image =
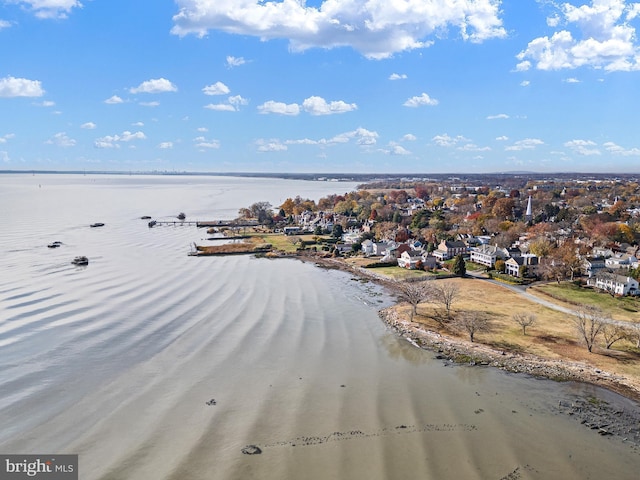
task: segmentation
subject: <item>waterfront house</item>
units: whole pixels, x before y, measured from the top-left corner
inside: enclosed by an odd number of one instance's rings
[[[533,254],[523,254],[518,256],[513,256],[505,261],[505,272],[509,275],[516,277],[531,276],[535,275],[538,265],[538,257]]]
[[[622,296],[629,295],[639,295],[639,282],[631,277],[614,274],[610,273],[602,272],[588,280],[588,284],[593,286],[598,289],[604,290],[613,294]]]
[[[510,257],[506,250],[493,245],[483,244],[477,247],[476,247],[471,250],[470,259],[471,262],[483,265],[489,268],[493,268],[497,259],[504,259]]]
[[[419,264],[422,263],[422,253],[415,250],[404,250],[398,258],[398,266],[402,268],[411,269],[416,269]]]
[[[466,253],[467,247],[464,242],[459,240],[455,241],[443,240],[439,244],[437,249],[432,254],[440,261],[449,259],[454,257],[460,254]]]

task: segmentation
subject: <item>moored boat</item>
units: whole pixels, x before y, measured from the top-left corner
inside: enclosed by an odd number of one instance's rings
[[[78,266],[88,265],[89,261],[87,257],[85,256],[76,256],[72,261],[71,263]]]

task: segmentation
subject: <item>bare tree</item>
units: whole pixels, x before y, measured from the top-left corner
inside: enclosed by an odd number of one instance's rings
[[[455,324],[468,333],[471,342],[474,342],[475,335],[479,332],[485,332],[490,330],[491,324],[490,319],[485,314],[475,311],[467,312],[459,317]]]
[[[523,331],[523,335],[526,335],[526,328],[533,325],[537,319],[535,314],[522,312],[520,313],[516,313],[512,315],[512,318],[517,324],[521,326]]]
[[[585,306],[579,310],[573,320],[576,327],[579,339],[584,342],[589,352],[592,352],[592,349],[598,336],[601,332],[607,320],[602,312],[598,307],[592,306]]]
[[[460,289],[455,283],[449,282],[440,282],[433,287],[433,292],[432,301],[443,306],[446,311],[448,320],[452,319],[451,311],[453,303],[458,297],[460,293]]]
[[[413,321],[414,314],[417,314],[417,306],[431,297],[431,290],[430,285],[427,285],[428,282],[423,281],[417,282],[404,282],[395,282],[399,292],[399,300],[408,303],[412,306],[410,321]]]
[[[630,323],[627,327],[627,335],[630,340],[633,339],[636,343],[636,348],[640,348],[640,323]]]
[[[613,344],[628,337],[627,329],[623,326],[617,323],[610,322],[604,324],[602,328],[602,333],[605,343],[606,349],[610,349]]]

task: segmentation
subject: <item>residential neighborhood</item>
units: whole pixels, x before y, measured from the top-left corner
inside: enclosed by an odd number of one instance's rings
[[[316,202],[298,197],[288,199],[268,217],[275,230],[296,238],[311,234],[315,240],[301,240],[298,248],[335,256],[363,257],[369,267],[395,265],[399,268],[432,272],[449,270],[451,260],[462,255],[468,270],[483,272],[517,282],[537,280],[578,281],[587,288],[600,289],[616,295],[638,295],[637,280],[640,276],[639,246],[640,234],[640,184],[634,179],[608,178],[530,178],[525,174],[473,178],[407,179],[386,179],[362,184],[357,191],[325,197]],[[240,216],[252,215],[251,209],[243,209]],[[603,275],[609,275],[607,282],[602,279]]]

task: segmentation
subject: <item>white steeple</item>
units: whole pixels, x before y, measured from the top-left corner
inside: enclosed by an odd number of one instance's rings
[[[525,216],[525,220],[527,221],[531,221],[532,217],[532,199],[530,195],[529,194],[526,212]]]

